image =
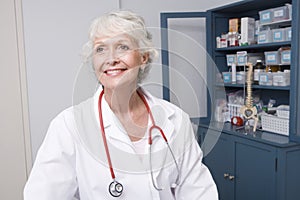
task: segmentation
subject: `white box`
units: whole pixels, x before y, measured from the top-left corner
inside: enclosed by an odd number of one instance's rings
[[[273,73],[273,85],[276,86],[289,86],[290,84],[290,72],[288,71],[286,72],[279,72]]]
[[[291,41],[292,35],[292,31],[291,27],[287,27],[286,29],[285,27],[285,33],[286,31],[285,36],[286,36],[285,40],[287,41]]]
[[[260,20],[260,24],[267,24],[272,22],[273,18],[273,10],[271,9],[266,9],[268,10],[259,11]]]
[[[248,17],[245,17],[241,18],[241,43],[242,45],[246,44],[250,45],[255,43],[255,19],[253,18]]]
[[[282,42],[286,40],[286,34],[285,36],[286,32],[285,29],[281,28],[277,29],[273,29],[272,32],[272,41],[275,42]]]
[[[232,63],[235,63],[236,65],[237,61],[237,55],[235,54],[228,54],[226,55],[227,61],[227,66],[232,66]]]
[[[291,62],[291,50],[282,50],[284,51],[280,51],[280,54],[281,64],[285,64],[289,65]]]
[[[259,85],[272,86],[273,82],[273,73],[269,72],[261,72],[259,75]]]
[[[258,44],[267,43],[273,42],[272,41],[272,31],[270,30],[263,30],[265,31],[260,31],[258,34]]]
[[[269,52],[264,52],[265,56],[265,61],[266,65],[276,65],[280,64],[280,55],[278,51],[267,51]]]
[[[263,60],[263,54],[259,53],[247,53],[247,51],[238,51],[237,54],[237,66],[243,66],[247,64],[247,62],[249,62],[253,64],[253,65],[255,64],[257,60]]]
[[[275,22],[284,20],[288,20],[289,18],[289,10],[288,6],[280,6],[282,7],[273,8],[273,17],[272,21]]]

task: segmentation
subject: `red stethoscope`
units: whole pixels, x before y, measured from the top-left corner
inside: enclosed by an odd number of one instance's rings
[[[123,185],[117,181],[115,179],[115,175],[111,160],[105,133],[103,121],[102,110],[101,106],[102,100],[102,98],[104,94],[104,90],[102,90],[99,96],[98,105],[99,118],[102,137],[104,144],[107,158],[111,175],[111,176],[113,180],[109,185],[109,193],[114,197],[118,197],[122,194],[123,190]],[[167,145],[169,150],[170,151],[177,169],[178,173],[177,179],[175,184],[178,185],[179,179],[179,173],[180,175],[179,167],[176,160],[173,152],[170,147],[167,139],[163,131],[160,127],[155,124],[155,121],[149,106],[144,96],[140,90],[138,88],[137,92],[139,96],[143,102],[150,117],[150,119],[152,123],[152,125],[149,130],[148,142],[150,149],[150,166],[152,182],[155,189],[160,191],[163,190],[156,185],[155,186],[152,168],[151,150],[152,142],[152,130],[157,129],[160,133],[162,137]]]

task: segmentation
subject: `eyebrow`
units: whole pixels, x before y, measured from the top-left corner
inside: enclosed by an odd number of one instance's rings
[[[126,43],[130,42],[134,42],[129,39],[118,39],[120,40],[116,40],[115,43],[121,43],[126,42]],[[105,45],[105,40],[104,42],[100,40],[100,41],[95,40],[94,45],[101,44]]]

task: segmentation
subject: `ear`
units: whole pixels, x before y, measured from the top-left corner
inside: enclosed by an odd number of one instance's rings
[[[146,64],[148,62],[149,58],[149,53],[144,53],[143,55],[142,53],[141,60],[142,64]]]

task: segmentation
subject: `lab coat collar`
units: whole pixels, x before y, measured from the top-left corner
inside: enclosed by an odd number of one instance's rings
[[[174,125],[171,120],[175,113],[175,111],[164,104],[163,100],[157,98],[152,95],[147,91],[141,88],[143,94],[144,94],[149,105],[155,121],[156,125],[162,128],[167,138],[171,138],[172,133],[174,130]],[[102,101],[102,107],[103,117],[103,122],[106,133],[106,136],[112,139],[121,141],[127,143],[131,145],[131,141],[130,141],[128,136],[122,126],[118,119],[112,111],[107,103],[104,98]],[[102,90],[100,86],[94,96],[94,109],[96,117],[99,120],[98,104],[99,96]],[[153,137],[159,134],[157,131],[153,132]],[[152,126],[152,122],[150,120],[147,127]],[[114,132],[114,127],[118,127],[119,131],[115,130]],[[120,134],[120,129],[123,134]],[[115,126],[111,126],[113,123]]]

